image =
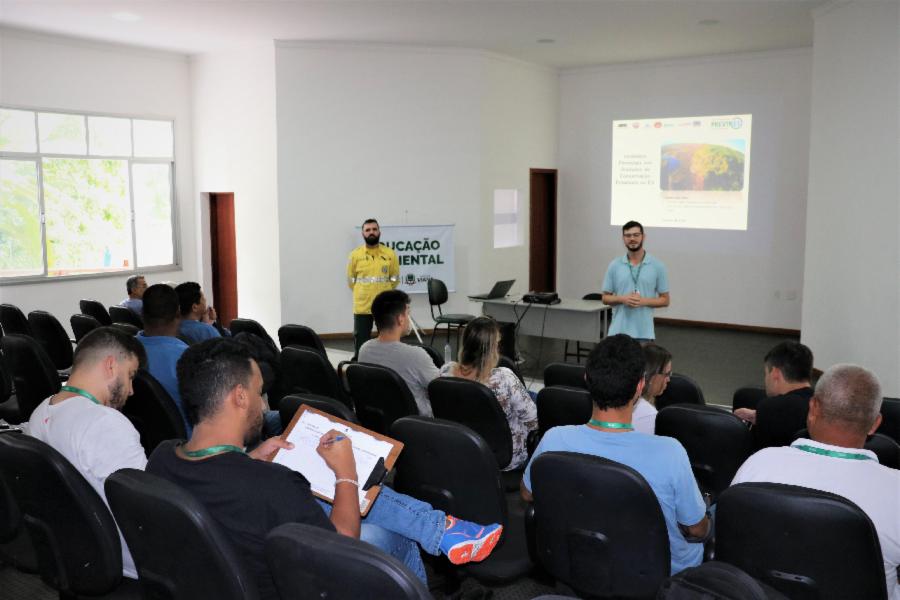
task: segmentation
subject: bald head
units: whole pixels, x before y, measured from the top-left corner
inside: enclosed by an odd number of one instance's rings
[[[882,400],[882,393],[879,381],[871,371],[859,366],[847,364],[838,364],[828,369],[819,379],[815,391],[815,397],[818,402],[822,418],[834,425],[851,430],[855,433],[865,435],[869,433],[879,416]]]

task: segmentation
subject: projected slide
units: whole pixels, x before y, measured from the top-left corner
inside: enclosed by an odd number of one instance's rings
[[[611,225],[621,225],[632,218],[649,227],[671,227],[746,230],[748,209],[751,125],[751,115],[734,115],[613,121],[611,208]]]

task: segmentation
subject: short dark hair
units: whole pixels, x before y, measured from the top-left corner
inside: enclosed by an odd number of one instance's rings
[[[800,382],[812,380],[813,354],[808,347],[798,342],[788,340],[775,345],[766,355],[763,361],[768,369],[778,367],[787,382]]]
[[[124,360],[131,356],[136,357],[140,366],[145,366],[147,361],[144,346],[134,337],[110,326],[93,329],[79,341],[74,353],[72,370],[73,372],[109,354],[115,354],[117,361]]]
[[[597,344],[588,357],[586,365],[586,381],[588,389],[596,406],[601,409],[617,408],[626,405],[634,398],[637,387],[643,375],[644,360],[640,344],[628,335],[617,334],[603,339]]]
[[[190,346],[182,355],[177,364],[176,370],[180,395],[190,422],[195,425],[213,415],[218,411],[225,396],[238,384],[248,386],[252,375],[252,357],[250,351],[241,343],[228,338],[215,338]]]
[[[175,292],[177,293],[181,316],[185,316],[191,313],[193,305],[200,302],[202,292],[201,287],[198,282],[183,282],[175,287]]]
[[[622,229],[623,233],[627,230],[636,227],[640,229],[642,235],[644,231],[642,224],[634,220],[630,220],[623,225]]]
[[[166,284],[154,284],[145,291],[143,298],[143,307],[142,314],[145,325],[156,326],[165,325],[174,321],[179,317],[180,311],[179,297],[175,290]]]
[[[373,218],[368,218],[363,222],[362,227],[363,227],[367,224],[372,223],[376,223],[374,224],[379,225],[377,220]]]
[[[144,275],[138,274],[129,277],[126,281],[126,290],[129,295],[135,290],[138,285],[139,279],[144,279]]]
[[[375,324],[379,331],[385,329],[391,329],[396,326],[396,319],[406,311],[406,307],[410,304],[410,299],[409,295],[401,290],[387,290],[379,293],[373,301],[371,309]]]

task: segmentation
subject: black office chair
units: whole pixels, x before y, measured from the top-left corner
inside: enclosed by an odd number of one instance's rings
[[[391,369],[380,365],[356,362],[347,364],[345,374],[358,418],[363,426],[379,433],[387,434],[393,422],[402,417],[420,414],[413,396],[404,380]]]
[[[581,365],[576,365],[564,363],[550,363],[545,367],[543,377],[545,387],[558,386],[562,386],[587,389],[587,385],[585,379],[585,367]]]
[[[275,528],[266,537],[266,557],[281,598],[387,598],[399,600],[430,600],[432,596],[421,580],[399,561],[367,543],[317,527],[296,523],[288,523]]]
[[[538,430],[541,437],[550,429],[557,426],[586,424],[590,420],[594,405],[590,393],[582,387],[552,386],[541,389],[538,393],[536,403],[538,419]]]
[[[755,411],[760,401],[766,397],[766,393],[764,388],[756,386],[746,386],[737,389],[733,395],[732,410],[743,408],[747,408]]]
[[[463,571],[487,583],[504,583],[512,581],[529,571],[532,565],[526,548],[524,526],[524,514],[517,497],[508,504],[494,455],[482,437],[464,425],[440,419],[415,416],[398,419],[391,428],[389,436],[404,443],[404,449],[395,465],[394,486],[396,490],[429,503],[435,508],[457,517],[484,524],[499,523],[505,527],[500,542],[489,557],[480,563],[470,563],[464,566]]]
[[[274,348],[278,348],[272,338],[260,323],[252,319],[246,318],[235,318],[230,322],[229,326],[232,336],[236,336],[240,333],[245,332],[253,334],[271,343]]]
[[[280,327],[277,334],[282,349],[292,346],[307,347],[317,351],[324,356],[327,356],[325,347],[321,339],[315,331],[311,328],[303,325],[293,324],[287,324]]]
[[[15,334],[22,335],[33,336],[33,332],[23,312],[17,306],[10,304],[0,304],[0,322],[4,335],[10,335]]]
[[[120,306],[109,306],[109,313],[113,323],[122,323],[134,326],[140,331],[144,327],[142,319],[137,313],[128,308]]]
[[[664,408],[673,404],[688,404],[705,405],[705,400],[702,391],[697,383],[691,378],[682,374],[673,373],[664,392],[656,398],[655,403],[657,410],[661,410]]]
[[[878,537],[874,526],[868,516],[852,502],[838,495],[802,487],[770,483],[742,483],[729,488],[722,493],[717,504],[716,517],[716,559],[736,566],[795,600],[844,600],[848,598],[886,599],[887,594],[883,559]]]
[[[566,339],[564,347],[564,361],[566,361],[570,356],[575,358],[579,364],[582,359],[587,357],[592,349],[592,346],[582,346],[582,341],[576,341],[576,348],[574,352],[570,352],[569,349],[570,340]],[[588,301],[598,301],[602,303],[602,293],[588,293],[583,296],[582,299]]]
[[[34,334],[34,338],[41,344],[54,365],[57,371],[66,371],[72,367],[73,355],[72,343],[62,325],[51,313],[44,311],[32,311],[28,316],[28,322]]]
[[[28,336],[13,334],[0,337],[0,346],[4,356],[8,374],[12,379],[15,395],[0,405],[0,417],[11,423],[21,423],[27,421],[34,410],[44,399],[59,392],[61,385],[57,371],[46,353],[34,338]]]
[[[512,458],[512,437],[508,422],[502,408],[491,390],[482,383],[457,377],[439,377],[429,383],[428,394],[435,418],[444,419],[465,425],[480,435],[491,449],[501,470],[508,466]]]
[[[434,348],[425,344],[411,343],[408,345],[412,346],[419,347],[426,351],[435,366],[439,369],[444,365],[444,359],[441,353],[440,353]]]
[[[450,339],[451,329],[455,328],[457,331],[457,348],[459,344],[460,330],[476,317],[474,315],[466,314],[443,314],[440,306],[448,301],[448,291],[444,282],[438,279],[432,278],[427,282],[429,304],[434,325],[430,345],[433,345],[436,332],[439,326],[443,324],[447,326],[447,343],[450,344]],[[435,316],[435,306],[438,312]]]
[[[2,351],[0,351],[0,406],[8,400],[9,400],[12,395],[14,390],[13,385],[13,379],[8,369],[4,355]]]
[[[883,400],[881,410],[882,422],[876,432],[886,435],[900,443],[900,399],[885,397]]]
[[[23,516],[24,522],[35,548],[40,576],[44,582],[60,592],[60,599],[109,594],[103,598],[137,600],[140,596],[136,581],[122,577],[122,550],[116,525],[104,501],[78,471],[60,454],[50,446],[28,435],[0,434],[0,475],[11,493]]]
[[[95,300],[83,299],[79,301],[79,308],[82,314],[90,316],[94,318],[103,326],[107,326],[112,325],[113,321],[109,314],[109,312],[103,304]]]
[[[89,315],[83,314],[75,314],[70,317],[70,323],[77,344],[87,333],[102,326],[103,326],[97,319]]]
[[[753,451],[753,437],[748,427],[737,417],[726,410],[711,406],[691,404],[676,404],[665,408],[656,415],[655,434],[675,438],[685,448],[696,480],[701,491],[710,494],[714,502],[720,493],[729,486],[739,468]]]
[[[115,322],[110,326],[130,336],[135,336],[142,330],[134,325],[127,323]]]
[[[874,453],[878,459],[879,463],[887,467],[895,469],[900,469],[900,445],[890,437],[876,432],[876,433],[867,437],[863,448]],[[809,439],[810,437],[808,429],[804,428],[795,434],[794,439],[804,438]]]
[[[0,560],[14,566],[20,570],[31,573],[37,573],[37,557],[22,516],[14,497],[0,475]],[[0,435],[19,435],[19,432],[4,431]]]
[[[290,423],[300,406],[304,404],[321,411],[344,420],[354,423],[359,423],[355,414],[351,409],[341,402],[329,397],[313,394],[292,394],[282,398],[278,408],[282,422],[285,427]]]
[[[281,386],[284,394],[307,393],[312,393],[333,398],[339,400],[349,407],[351,403],[349,398],[343,389],[335,369],[327,359],[317,351],[307,347],[288,346],[281,351]]]
[[[654,598],[657,590],[670,571],[670,553],[667,527],[658,500],[646,480],[634,469],[619,463],[591,455],[567,452],[547,452],[536,458],[530,468],[534,508],[535,551],[540,562],[549,573],[584,597],[625,598]]]
[[[497,367],[502,367],[507,368],[514,373],[519,380],[525,385],[524,377],[522,375],[516,362],[507,356],[501,354],[498,360]]]
[[[162,385],[146,370],[140,368],[133,379],[133,395],[128,398],[121,411],[131,422],[140,435],[140,442],[148,457],[161,442],[171,439],[188,439],[183,416],[175,402]]]
[[[201,598],[229,600],[255,600],[259,597],[256,583],[219,524],[193,495],[171,482],[140,470],[122,469],[109,476],[105,483],[105,492],[113,513],[134,559],[144,598],[182,600]]]

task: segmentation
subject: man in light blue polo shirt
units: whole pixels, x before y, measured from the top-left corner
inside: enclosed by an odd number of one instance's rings
[[[613,260],[608,266],[601,289],[604,303],[613,306],[613,317],[607,335],[624,333],[639,341],[651,341],[655,339],[653,316],[653,309],[668,306],[670,302],[669,287],[666,267],[661,261],[651,255],[643,248],[644,234],[642,225],[635,221],[629,221],[623,227],[623,240],[627,250],[626,254]]]

